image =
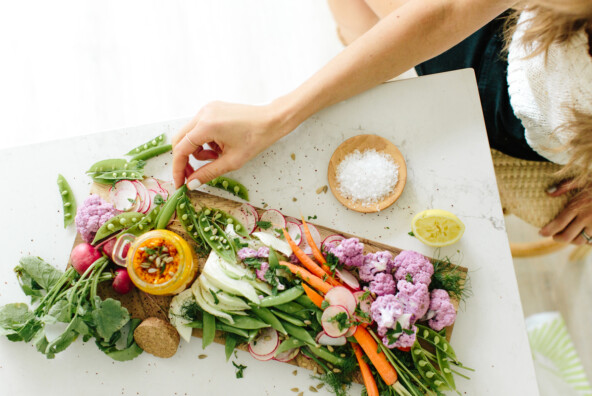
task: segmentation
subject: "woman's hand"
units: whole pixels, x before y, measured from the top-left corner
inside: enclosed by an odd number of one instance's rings
[[[584,236],[583,231],[587,236],[592,237],[592,188],[588,187],[583,189],[573,197],[555,219],[541,229],[540,234],[543,236],[552,236],[555,241],[580,245],[588,243],[592,244],[592,239],[589,243]],[[549,195],[554,196],[558,196],[578,188],[572,181],[562,182],[554,191],[549,191]]]
[[[202,184],[230,171],[238,169],[248,161],[253,158],[291,130],[287,125],[287,120],[282,117],[277,103],[264,106],[255,106],[234,104],[219,102],[213,102],[203,107],[197,114],[173,139],[173,176],[176,189],[184,184],[187,178],[187,184],[190,189],[196,189]],[[188,162],[191,155],[198,160],[202,161],[213,160],[195,170]]]

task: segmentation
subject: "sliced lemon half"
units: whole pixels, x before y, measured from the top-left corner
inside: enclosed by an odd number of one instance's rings
[[[457,216],[450,212],[444,210],[434,209],[419,212],[412,220],[412,229],[415,236],[422,242],[427,245],[435,247],[441,247],[450,245],[456,243],[462,236],[466,227]]]

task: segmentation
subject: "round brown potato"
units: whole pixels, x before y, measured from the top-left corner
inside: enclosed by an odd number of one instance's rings
[[[176,353],[180,341],[180,337],[176,329],[167,321],[155,317],[151,317],[144,320],[134,331],[134,338],[139,347],[146,352],[158,357],[167,358],[171,357]]]

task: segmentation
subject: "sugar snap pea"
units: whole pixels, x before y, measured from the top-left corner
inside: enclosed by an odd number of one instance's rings
[[[304,294],[293,300],[297,303],[310,310],[314,310],[314,311],[318,310],[318,308],[312,301],[309,297]]]
[[[141,180],[144,176],[144,171],[145,161],[128,161],[124,159],[106,159],[93,164],[87,173],[95,182],[108,184],[110,183],[114,183],[120,180]]]
[[[256,339],[259,333],[259,330],[257,329],[253,329],[248,331],[248,337],[247,342],[251,342]]]
[[[134,148],[124,155],[131,156],[133,156],[138,154],[151,148],[153,148],[164,144],[166,140],[166,135],[167,134],[163,133],[148,141]]]
[[[198,215],[193,205],[186,194],[181,194],[177,200],[176,209],[177,218],[191,238],[200,246],[209,246],[204,242],[198,229]]]
[[[251,309],[253,314],[276,330],[282,334],[287,335],[287,332],[282,324],[278,319],[271,311],[266,308],[252,306]]]
[[[452,347],[448,342],[443,334],[441,334],[428,327],[417,324],[418,331],[417,332],[417,337],[421,338],[432,345],[436,348],[441,350],[444,354],[454,362],[460,364]]]
[[[221,258],[230,263],[236,263],[236,254],[233,247],[224,231],[215,223],[211,223],[208,217],[208,210],[204,210],[200,212],[198,220],[198,228],[202,238]]]
[[[260,306],[265,307],[269,307],[282,304],[287,303],[296,299],[301,296],[304,292],[303,288],[299,286],[295,286],[274,296],[268,296],[262,299]],[[271,255],[271,248],[270,253]]]
[[[411,349],[411,353],[414,364],[419,373],[426,383],[430,385],[430,387],[440,390],[446,390],[449,388],[447,385],[445,380],[441,374],[428,359],[418,342],[415,342]]]
[[[140,221],[145,217],[143,214],[136,212],[123,212],[113,217],[105,222],[97,231],[94,239],[92,243],[94,244],[101,240],[122,230],[130,227],[136,224]]]
[[[303,327],[299,327],[285,321],[281,321],[284,327],[290,336],[305,342],[306,343],[313,346],[316,346],[316,343],[314,339]]]
[[[231,334],[226,334],[225,339],[225,354],[226,360],[227,362],[230,358],[238,343],[238,338],[235,336]]]
[[[233,194],[234,195],[247,201],[249,200],[248,191],[246,187],[237,181],[223,176],[221,176],[214,179],[207,183],[210,186],[223,189]]]
[[[76,213],[76,202],[72,190],[64,176],[58,173],[57,183],[62,200],[63,210],[64,228],[73,223],[75,219]]]
[[[345,366],[346,360],[330,352],[325,348],[319,345],[320,346],[310,346],[307,348],[311,353],[328,362],[336,366],[341,367]]]
[[[296,326],[304,327],[307,325],[303,321],[288,314],[284,312],[275,309],[271,309],[272,313],[281,319]]]
[[[135,155],[131,158],[132,161],[136,160],[147,160],[172,150],[172,145],[168,144],[167,145],[163,145],[150,148],[139,153]]]
[[[305,308],[299,304],[293,301],[290,302],[274,306],[274,309],[276,309],[299,319],[304,321],[306,320],[310,320],[313,311],[309,310]]]
[[[126,164],[129,168],[129,162],[125,159],[116,159],[107,159],[99,161],[93,164],[85,173],[94,173],[111,172],[117,170],[121,170],[126,169]]]
[[[282,353],[292,349],[301,347],[307,344],[303,341],[293,337],[285,339],[282,343],[281,343],[277,349],[275,354],[276,356]]]
[[[247,330],[257,330],[263,328],[270,327],[270,325],[260,320],[247,316],[238,316],[234,315],[233,318],[234,322],[232,325],[234,327]],[[219,318],[219,320],[225,324],[231,325],[226,318]]]
[[[241,222],[233,216],[227,213],[220,209],[209,209],[211,213],[209,216],[211,222],[217,223],[220,227],[224,229],[229,224],[233,224],[235,232],[239,235],[245,237],[249,237],[249,232]]]
[[[439,369],[447,384],[451,389],[456,389],[456,387],[453,374],[448,360],[444,354],[440,349],[436,348],[436,356]]]
[[[155,227],[157,229],[165,229],[169,222],[172,216],[176,209],[179,199],[186,194],[187,190],[187,186],[183,185],[172,194],[167,200],[163,206],[161,213],[158,218],[158,221]]]
[[[230,325],[227,325],[216,320],[216,329],[228,333],[232,333],[237,335],[241,337],[248,338],[250,335],[246,330],[237,328]],[[195,320],[185,325],[192,328],[203,329],[203,320]]]
[[[216,327],[216,317],[205,311],[202,312],[203,318],[203,326],[202,345],[203,350],[210,344],[214,341],[215,337]]]
[[[129,228],[127,232],[132,234],[138,236],[144,233],[153,229],[154,228],[157,217],[161,210],[161,206],[156,206],[138,222]]]

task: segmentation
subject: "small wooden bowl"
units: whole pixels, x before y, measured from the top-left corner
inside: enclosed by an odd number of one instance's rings
[[[386,139],[376,135],[367,134],[353,137],[343,142],[334,152],[330,160],[328,168],[328,179],[329,185],[333,194],[339,202],[348,208],[363,213],[368,213],[377,212],[390,206],[399,198],[402,193],[406,183],[407,174],[405,161],[399,149],[392,143]],[[363,206],[360,202],[356,202],[341,195],[338,189],[338,183],[336,179],[336,171],[339,164],[347,155],[352,153],[356,150],[363,152],[369,149],[374,149],[378,152],[382,152],[390,156],[399,167],[398,172],[398,180],[392,193],[381,201],[369,206]]]

